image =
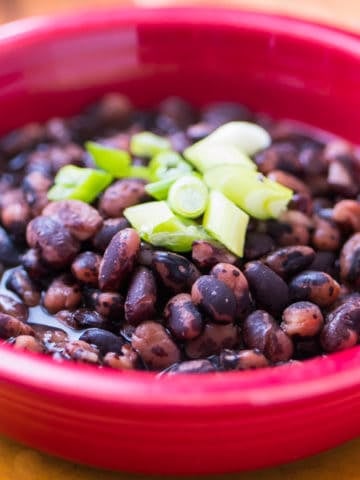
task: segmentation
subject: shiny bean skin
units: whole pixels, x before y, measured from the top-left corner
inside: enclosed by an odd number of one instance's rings
[[[313,262],[309,266],[308,270],[321,271],[327,273],[333,277],[338,278],[338,268],[336,260],[338,258],[334,252],[318,251],[315,255]]]
[[[171,298],[165,307],[164,312],[164,318],[166,319],[168,328],[174,337],[179,340],[190,340],[197,337],[201,334],[204,324],[201,313],[197,308],[192,301],[191,294],[179,294]]]
[[[125,313],[125,320],[130,324],[135,326],[145,320],[155,319],[156,311],[157,289],[155,277],[151,270],[150,270],[145,267],[137,267],[130,281],[124,307]]]
[[[196,305],[208,315],[216,322],[225,324],[234,322],[237,312],[237,300],[233,291],[225,283],[210,275],[205,275],[198,278],[192,287],[191,294],[192,301]]]
[[[131,346],[136,350],[149,370],[158,369],[162,369],[166,368],[180,360],[180,352],[178,347],[170,337],[163,326],[161,324],[151,321],[147,321],[140,324],[136,329],[132,336]]]
[[[88,306],[94,308],[96,312],[107,318],[113,322],[119,323],[123,320],[124,316],[124,298],[120,293],[116,292],[103,292],[96,290],[91,292],[88,302]]]
[[[227,285],[234,293],[236,300],[236,318],[239,319],[243,318],[250,310],[252,303],[249,292],[249,287],[247,279],[241,271],[236,267],[227,263],[219,263],[213,267],[210,274]]]
[[[79,306],[82,298],[80,286],[76,280],[71,275],[65,274],[54,279],[49,286],[43,298],[43,305],[49,313],[54,314],[62,310],[73,310]]]
[[[29,313],[28,307],[22,302],[20,302],[12,297],[8,296],[4,294],[0,294],[0,312],[7,314],[14,317],[23,322],[24,322],[28,319]]]
[[[42,353],[45,351],[45,347],[41,344],[42,343],[33,336],[29,335],[19,335],[13,340],[12,344],[14,348],[19,350],[23,350],[35,353]]]
[[[181,374],[199,374],[204,373],[215,372],[216,370],[210,361],[205,359],[200,360],[191,360],[182,362],[174,365],[159,374],[162,375],[169,375],[169,376]]]
[[[106,355],[108,352],[121,353],[121,349],[124,344],[124,340],[120,337],[108,331],[98,328],[91,328],[83,332],[79,339],[80,340],[96,346],[102,355]]]
[[[85,284],[90,285],[96,287],[98,286],[98,281],[100,264],[102,259],[101,256],[90,251],[86,251],[78,255],[74,260],[71,266],[72,273],[77,280]]]
[[[72,319],[75,325],[75,329],[95,328],[108,329],[108,322],[106,318],[101,315],[97,312],[84,308],[80,308],[72,312]]]
[[[28,243],[30,247],[38,249],[41,253],[42,259],[50,265],[56,268],[62,268],[71,262],[75,257],[78,252],[80,247],[79,243],[61,223],[50,217],[44,216],[39,216],[32,220],[27,226],[26,237]]]
[[[63,200],[61,201],[53,202],[46,206],[42,213],[43,216],[50,216],[67,228],[73,237],[81,241],[87,240],[95,235],[99,231],[102,226],[103,220],[97,210],[86,203],[78,200]]]
[[[17,337],[20,335],[29,335],[34,337],[35,333],[31,327],[27,324],[10,315],[0,312],[0,338],[4,339],[8,339],[12,337]]]
[[[200,277],[200,273],[193,263],[183,256],[171,252],[159,251],[154,251],[152,254],[152,267],[160,279],[164,286],[175,293],[188,292],[191,288],[194,282]]]
[[[289,303],[289,290],[287,285],[282,278],[265,265],[258,261],[254,261],[245,265],[244,273],[249,285],[251,293],[258,305],[275,315],[280,314]]]
[[[99,209],[102,215],[106,218],[114,218],[121,217],[125,209],[129,207],[137,204],[143,201],[147,198],[147,194],[145,190],[145,181],[138,179],[125,179],[117,181],[105,190],[99,201]]]
[[[68,342],[65,345],[64,352],[73,360],[77,362],[84,363],[97,364],[100,362],[99,353],[98,349],[94,346],[90,345],[86,342],[79,340],[76,341]]]
[[[13,270],[8,277],[6,281],[6,287],[10,290],[16,293],[28,307],[32,307],[38,305],[40,301],[41,295],[40,291],[38,288],[30,278],[25,270],[20,267]]]
[[[113,291],[120,288],[133,270],[135,262],[140,246],[140,238],[135,229],[127,228],[114,235],[104,254],[99,270],[99,286],[101,290]]]
[[[340,276],[342,280],[346,283],[350,284],[355,290],[360,290],[360,233],[354,233],[348,240],[344,245],[341,251],[340,256]]]
[[[312,248],[307,246],[298,245],[296,246],[291,246],[282,248],[275,251],[264,258],[264,263],[278,275],[284,278],[287,278],[309,267],[315,258],[315,252]]]
[[[354,346],[359,341],[360,323],[360,296],[353,296],[339,306],[329,314],[326,319],[326,323],[321,334],[321,345],[326,352],[331,352],[340,351]]]
[[[285,332],[285,333],[291,337],[295,336],[304,337],[309,337],[317,335],[321,331],[324,322],[322,313],[319,307],[311,302],[301,301],[292,304],[284,310],[282,317],[282,322],[280,326]]]
[[[95,235],[92,239],[92,244],[95,249],[101,253],[105,251],[111,240],[113,236],[121,230],[130,227],[129,222],[123,217],[118,218],[113,218],[104,220],[101,228]]]
[[[334,205],[332,217],[333,220],[338,223],[341,227],[350,229],[354,232],[360,232],[360,202],[353,200],[342,200]]]
[[[68,334],[64,330],[46,325],[35,323],[37,324],[30,324],[35,333],[36,338],[44,345],[46,349],[49,353],[63,350],[65,344],[69,339]]]
[[[258,350],[243,350],[237,351],[229,350],[225,350],[220,353],[220,360],[219,360],[221,369],[226,370],[245,370],[263,368],[269,366],[269,362],[265,356]]]
[[[203,331],[200,336],[185,343],[185,354],[191,359],[198,359],[218,354],[224,349],[229,348],[234,348],[239,342],[239,328],[233,324],[226,324],[224,325],[211,323],[207,323]]]
[[[293,302],[298,301],[307,300],[321,307],[327,307],[335,302],[340,292],[340,286],[331,276],[326,273],[317,271],[312,271],[308,270],[301,273],[292,279],[289,285],[290,296]]]
[[[119,370],[133,370],[139,367],[139,356],[135,350],[130,346],[130,345],[126,344],[121,347],[121,353],[119,354],[112,352],[107,353],[104,357],[103,360],[104,365]]]
[[[21,258],[22,265],[27,272],[30,278],[36,281],[41,281],[45,279],[49,274],[49,267],[43,260],[41,256],[41,252],[38,250],[33,248],[28,250]]]
[[[193,243],[192,248],[192,260],[199,269],[204,270],[210,269],[218,263],[221,262],[232,264],[236,262],[236,256],[220,245],[204,240],[198,240]]]
[[[257,310],[248,316],[245,320],[243,326],[243,338],[247,347],[251,349],[257,349],[261,352],[273,363],[287,361],[291,358],[294,350],[293,344],[289,336],[281,329],[272,316],[266,312],[261,310]]]

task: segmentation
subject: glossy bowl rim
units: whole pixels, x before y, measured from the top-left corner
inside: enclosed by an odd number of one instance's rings
[[[341,390],[352,391],[360,384],[360,346],[325,357],[306,361],[300,365],[289,365],[250,372],[233,372],[197,375],[167,376],[157,380],[152,372],[121,372],[70,363],[58,363],[47,357],[26,352],[20,352],[7,345],[0,345],[0,382],[42,392],[46,392],[73,399],[89,399],[104,404],[109,403],[117,405],[140,405],[149,407],[174,406],[186,408],[240,405],[249,407],[266,406],[312,398],[316,396],[331,395]],[[0,26],[0,52],[15,51],[21,44],[54,39],[74,33],[84,26],[93,30],[108,25],[146,24],[154,27],[171,24],[186,24],[208,26],[232,26],[259,31],[269,30],[284,34],[299,41],[309,39],[328,48],[345,51],[360,59],[360,37],[353,33],[318,23],[292,17],[233,8],[206,7],[146,8],[126,8],[89,9],[66,15],[36,17],[17,21]]]

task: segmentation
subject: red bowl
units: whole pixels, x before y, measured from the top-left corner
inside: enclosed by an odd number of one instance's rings
[[[276,116],[294,118],[358,142],[360,119],[360,39],[354,35],[297,20],[269,15],[218,9],[183,8],[179,9],[106,11],[60,18],[28,20],[0,27],[0,131],[4,132],[30,120],[43,120],[53,115],[69,115],[107,91],[118,90],[127,94],[140,106],[150,105],[171,94],[183,96],[196,104],[223,99],[243,102],[253,109],[266,111]],[[44,357],[16,352],[9,347],[0,346],[0,431],[29,445],[62,457],[95,466],[136,472],[184,474],[229,472],[268,466],[300,458],[334,446],[360,433],[360,351],[358,347],[345,352],[309,361],[300,366],[286,366],[260,371],[156,379],[153,374],[141,372],[118,372],[71,364],[59,364]]]

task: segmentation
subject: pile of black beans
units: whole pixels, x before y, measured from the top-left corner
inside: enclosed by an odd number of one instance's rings
[[[152,370],[168,374],[254,369],[291,363],[349,348],[358,343],[360,331],[360,158],[352,145],[340,140],[307,133],[288,122],[275,122],[263,115],[252,114],[243,106],[231,103],[212,103],[197,111],[179,98],[167,98],[155,110],[137,111],[123,95],[111,94],[79,115],[67,119],[53,118],[44,124],[33,123],[10,133],[0,140],[0,266],[2,279],[0,293],[0,339],[18,349],[47,354],[58,361],[69,360],[118,369]],[[115,180],[91,206],[73,199],[49,203],[47,193],[58,170],[66,164],[93,167],[92,160],[83,148],[84,141],[92,139],[113,147],[128,148],[130,135],[147,129],[170,138],[174,150],[181,152],[190,144],[203,138],[219,126],[234,119],[258,122],[269,131],[273,140],[272,145],[254,156],[260,172],[295,191],[289,209],[277,220],[251,221],[247,234],[244,258],[238,258],[217,243],[195,241],[191,253],[182,255],[155,248],[142,241],[123,216],[125,207],[150,200],[141,179]],[[147,165],[147,158],[132,158],[135,165]]]

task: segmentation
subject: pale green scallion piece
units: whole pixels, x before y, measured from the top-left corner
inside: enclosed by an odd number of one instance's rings
[[[137,133],[132,136],[130,142],[130,150],[132,154],[137,156],[144,157],[152,157],[157,154],[161,152],[166,151],[171,149],[171,144],[169,140],[165,138],[150,132],[144,131],[146,132]]]
[[[184,175],[176,180],[170,188],[168,196],[168,201],[171,209],[176,213],[187,218],[196,218],[203,214],[207,205],[208,195],[208,190],[204,182],[198,177],[194,175]]]

